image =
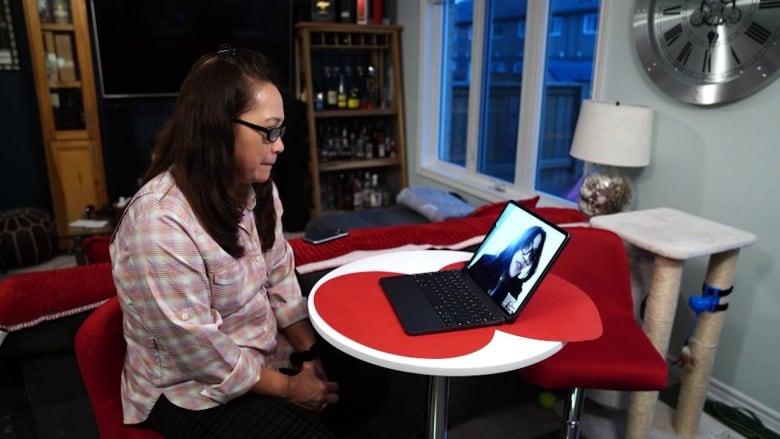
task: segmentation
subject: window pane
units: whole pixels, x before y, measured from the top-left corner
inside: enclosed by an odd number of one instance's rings
[[[439,160],[465,167],[466,159],[466,143],[468,116],[469,85],[471,61],[472,17],[473,5],[471,1],[460,1],[456,0],[444,3],[444,12],[443,41],[445,41],[445,50],[443,51],[441,87],[440,139],[438,154]]]
[[[514,179],[521,93],[524,32],[504,33],[504,29],[525,29],[526,1],[493,0],[487,4],[486,34],[493,37],[484,39],[483,48],[483,87],[482,106],[480,114],[480,137],[477,167],[479,172],[512,183]]]
[[[540,191],[576,201],[577,197],[577,184],[582,172],[583,163],[568,155],[582,100],[590,98],[597,30],[599,0],[573,2],[569,0],[551,0],[550,6],[551,16],[547,42],[546,69],[535,188]]]

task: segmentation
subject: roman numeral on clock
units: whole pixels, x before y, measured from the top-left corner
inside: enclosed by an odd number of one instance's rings
[[[675,26],[663,33],[664,40],[668,46],[672,45],[682,34],[682,25],[680,24],[675,25]]]
[[[761,0],[759,3],[758,9],[763,9],[780,8],[780,0]]]
[[[771,35],[770,31],[758,24],[754,22],[752,22],[745,32],[745,36],[746,35],[755,41],[759,44],[763,46],[769,39]]]
[[[662,14],[665,15],[678,15],[680,14],[682,9],[682,5],[677,5],[679,6],[673,6],[665,8],[662,10]]]
[[[691,42],[687,42],[679,53],[677,57],[677,61],[684,65],[688,62],[692,49],[693,46]]]
[[[737,66],[741,64],[741,61],[739,57],[733,47],[731,47],[731,54]]]

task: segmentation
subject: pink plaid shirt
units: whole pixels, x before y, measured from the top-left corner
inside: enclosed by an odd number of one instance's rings
[[[277,217],[275,245],[269,251],[263,252],[251,209],[256,201],[252,193],[240,224],[239,238],[246,254],[237,260],[223,251],[201,226],[169,172],[156,177],[138,191],[127,207],[110,247],[113,275],[123,313],[124,337],[128,345],[121,385],[124,423],[132,424],[144,421],[161,393],[176,405],[194,410],[213,407],[246,393],[261,377],[259,371],[262,366],[274,368],[285,366],[292,348],[280,330],[307,317],[306,304],[294,273],[294,259],[290,246],[283,237],[281,222],[282,206],[275,186],[273,196]]]

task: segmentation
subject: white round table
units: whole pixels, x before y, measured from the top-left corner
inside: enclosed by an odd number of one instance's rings
[[[531,339],[502,331],[500,326],[495,327],[494,335],[486,345],[467,354],[443,358],[424,358],[389,352],[357,341],[334,328],[335,322],[329,321],[318,311],[316,298],[319,289],[330,280],[350,274],[376,271],[408,274],[418,272],[437,271],[444,267],[470,259],[471,254],[466,252],[441,250],[395,252],[374,256],[348,263],[326,274],[313,287],[308,300],[308,309],[313,326],[324,339],[345,353],[372,364],[399,371],[429,375],[428,425],[427,438],[446,438],[446,425],[449,376],[471,376],[498,373],[518,369],[542,361],[563,348],[564,342]],[[453,331],[445,334],[456,344],[465,331]],[[415,335],[413,340],[419,343],[418,337],[428,337],[424,335]],[[372,313],[377,309],[365,309],[365,313]],[[359,284],[354,288],[362,288]]]

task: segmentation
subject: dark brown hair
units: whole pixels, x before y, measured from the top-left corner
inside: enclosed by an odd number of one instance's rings
[[[275,71],[270,61],[258,52],[242,49],[227,49],[202,56],[191,68],[181,87],[172,116],[156,138],[150,166],[144,177],[144,183],[164,172],[170,170],[178,186],[188,200],[201,224],[213,239],[228,253],[235,257],[243,256],[244,249],[239,242],[238,228],[249,187],[239,182],[234,169],[234,145],[235,139],[232,120],[250,109],[254,90],[259,83],[269,83],[278,87]],[[254,215],[264,251],[273,246],[276,215],[273,205],[271,178],[267,182],[252,184],[257,197]]]

